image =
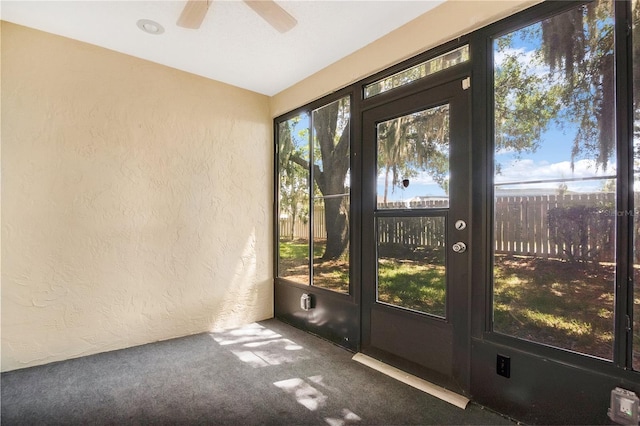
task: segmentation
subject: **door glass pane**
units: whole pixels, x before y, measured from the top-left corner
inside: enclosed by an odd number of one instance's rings
[[[368,98],[411,83],[420,79],[469,60],[469,46],[465,45],[437,57],[421,63],[417,65],[375,82],[366,86],[364,90],[364,99]]]
[[[279,155],[278,159],[279,195],[279,237],[278,276],[304,284],[310,284],[310,256],[309,214],[310,198],[309,171],[307,166],[310,160],[309,145],[309,114],[302,114],[278,124],[278,133]]]
[[[527,340],[611,360],[613,353],[615,275],[616,177],[613,24],[613,5],[611,1],[596,1],[500,37],[494,41],[495,132],[494,173],[494,209],[493,330]]]
[[[346,97],[313,111],[314,184],[314,211],[313,242],[314,248],[313,285],[345,293],[349,293],[349,240],[350,232],[349,223],[350,199],[350,98]]]
[[[445,240],[446,222],[444,217],[378,217],[377,222],[377,242],[378,264],[377,301],[404,308],[444,317],[446,302]]]
[[[633,268],[634,294],[633,296],[634,304],[633,365],[634,370],[640,370],[640,0],[633,0],[632,4],[633,28],[632,38],[633,42],[633,58],[632,56],[634,83],[633,89],[634,109],[634,131],[633,135],[634,169],[634,222],[634,247]]]
[[[377,209],[440,208],[446,208],[449,204],[449,104],[439,106],[382,122],[377,125]]]

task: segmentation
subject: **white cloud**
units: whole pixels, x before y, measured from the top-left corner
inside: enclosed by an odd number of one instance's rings
[[[523,48],[507,48],[503,50],[494,51],[494,66],[500,67],[504,62],[507,57],[518,57],[520,63],[524,65],[531,64],[534,60],[535,50],[526,50]]]
[[[576,161],[572,171],[570,161],[552,162],[544,160],[536,161],[532,159],[514,160],[507,164],[502,165],[500,174],[495,176],[495,183],[513,183],[509,185],[500,185],[504,187],[517,188],[533,187],[540,188],[558,188],[561,179],[567,179],[568,190],[579,192],[592,191],[602,187],[604,181],[600,180],[569,181],[573,179],[600,178],[617,174],[615,167],[609,167],[605,172],[601,167],[597,167],[594,161],[585,159]]]

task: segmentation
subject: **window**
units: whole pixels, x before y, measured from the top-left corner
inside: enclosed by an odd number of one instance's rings
[[[377,270],[377,301],[383,303],[444,318],[446,314],[446,222],[446,210],[449,206],[450,112],[449,104],[444,104],[377,123],[377,212],[376,224],[378,265]]]
[[[494,185],[493,330],[511,336],[609,360],[613,360],[615,293],[616,167],[613,2],[602,0],[585,4],[550,18],[496,38],[493,44],[494,76]]]
[[[411,83],[428,76],[469,60],[469,46],[465,45],[446,53],[402,71],[368,85],[364,89],[364,99],[369,98],[391,90]]]
[[[309,114],[302,114],[278,124],[279,163],[279,244],[278,271],[280,276],[305,284],[310,284],[310,268],[309,255],[311,249],[309,227],[310,214],[309,207],[309,161],[310,157],[308,136]]]
[[[449,186],[449,105],[445,104],[382,122],[377,125],[378,144],[377,165],[378,176],[377,189],[377,209],[440,208],[447,208],[449,204],[448,192]]]
[[[277,124],[279,195],[278,199],[279,225],[278,276],[301,284],[312,285],[343,293],[349,293],[350,260],[349,255],[350,229],[350,97],[344,97],[314,110],[302,113]]]

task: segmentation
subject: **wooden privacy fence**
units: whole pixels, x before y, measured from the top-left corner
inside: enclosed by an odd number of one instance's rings
[[[305,240],[309,239],[309,221],[298,218],[294,220],[290,217],[281,217],[279,221],[279,237],[289,239],[301,239]],[[326,238],[326,231],[324,206],[318,205],[314,210],[313,236],[317,239],[322,239]],[[444,208],[448,207],[448,200],[429,200],[408,203],[410,208]],[[396,228],[399,232],[396,237],[390,237],[385,239],[388,241],[396,241],[400,242],[413,241],[418,241],[408,235],[406,231],[400,231],[401,228]],[[390,202],[378,207],[388,209],[406,209],[407,205],[402,202]],[[416,227],[411,227],[415,231]]]
[[[289,217],[279,219],[279,234],[281,238],[294,239],[298,239],[309,240],[309,223],[307,219],[303,220],[297,217],[294,222],[291,217]],[[324,206],[316,206],[314,209],[314,219],[313,234],[317,240],[326,238],[325,213]]]
[[[439,248],[444,246],[445,242],[446,229],[444,217],[433,217],[419,216],[417,217],[384,217],[378,218],[378,241],[380,245],[401,246],[407,248],[425,247],[432,248]]]
[[[567,258],[575,254],[579,257],[602,261],[613,261],[615,234],[615,193],[580,193],[576,194],[529,196],[496,196],[494,215],[494,251],[499,254],[533,255],[548,258]],[[549,223],[556,216],[559,208],[568,213],[562,220]]]
[[[633,215],[634,212],[618,212],[615,208],[615,193],[573,193],[560,195],[516,196],[499,196],[495,197],[494,224],[494,249],[497,254],[525,255],[556,258],[565,258],[576,254],[600,261],[613,261],[615,241],[615,218],[621,215]],[[444,243],[444,221],[438,217],[395,218],[386,217],[378,219],[378,239],[382,243],[403,245],[410,248],[419,246],[438,247]],[[309,239],[309,225],[298,219],[294,225],[290,218],[280,219],[280,236],[284,238]],[[322,207],[317,207],[314,214],[314,236],[320,240],[326,237],[324,211]],[[411,208],[442,208],[447,206],[444,200],[428,200],[410,204]],[[640,259],[640,236],[636,228],[635,246],[636,264]],[[385,208],[401,208],[405,206],[389,203]],[[640,207],[640,196],[636,195],[635,205]],[[569,232],[573,226],[576,232]],[[560,222],[557,217],[565,217]],[[582,216],[575,214],[582,211]],[[568,213],[563,216],[557,213]]]

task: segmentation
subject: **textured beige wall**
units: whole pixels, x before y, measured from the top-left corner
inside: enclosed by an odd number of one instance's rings
[[[271,124],[267,97],[99,48],[2,22],[2,200],[2,371],[11,370],[272,317],[272,161]]]
[[[380,71],[411,57],[459,37],[542,1],[543,0],[450,0],[418,17],[405,25],[313,75],[272,97],[270,102],[272,117],[275,117]]]

